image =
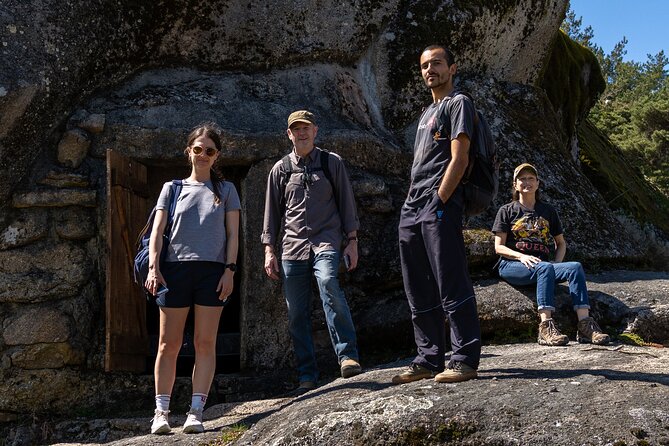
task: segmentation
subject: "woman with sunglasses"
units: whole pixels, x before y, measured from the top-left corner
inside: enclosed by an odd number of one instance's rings
[[[521,286],[536,284],[536,295],[540,320],[538,332],[538,343],[542,345],[557,346],[568,344],[569,338],[559,332],[552,319],[552,313],[555,309],[554,291],[556,283],[567,281],[573,306],[578,319],[576,340],[583,343],[604,344],[609,343],[609,336],[602,331],[595,320],[589,314],[589,302],[584,270],[580,262],[563,262],[566,251],[566,243],[558,214],[554,208],[540,199],[538,171],[532,164],[525,163],[520,165],[514,170],[512,191],[513,201],[501,207],[498,212],[492,230],[495,235],[495,252],[501,256],[498,265],[499,276],[512,285]],[[555,248],[554,262],[548,261],[551,247]]]
[[[156,207],[157,212],[150,240],[150,269],[145,285],[148,291],[156,295],[160,313],[160,330],[158,351],[154,368],[156,399],[156,408],[150,433],[165,434],[170,432],[168,418],[170,397],[175,379],[177,358],[182,342],[184,328],[190,307],[194,306],[194,333],[195,363],[192,375],[192,400],[183,429],[184,433],[203,433],[202,412],[214,376],[216,364],[216,339],[222,310],[232,292],[238,247],[240,200],[233,184],[221,179],[214,169],[222,147],[218,128],[214,124],[206,123],[197,127],[189,134],[185,154],[191,167],[190,176],[182,181],[182,190],[177,198],[165,263],[160,265],[159,258],[170,202],[170,182],[164,184]]]

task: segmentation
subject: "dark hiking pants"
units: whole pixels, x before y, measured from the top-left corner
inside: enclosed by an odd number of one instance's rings
[[[449,200],[445,205],[436,194],[432,201],[413,218],[402,217],[399,226],[399,236],[400,256],[405,290],[412,315],[417,355],[413,362],[434,371],[443,371],[446,351],[446,317],[450,323],[451,361],[463,362],[476,369],[480,360],[480,330],[475,297],[471,281],[469,277],[462,230],[462,208]]]

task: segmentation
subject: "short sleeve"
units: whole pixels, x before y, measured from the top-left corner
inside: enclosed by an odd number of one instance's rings
[[[510,226],[508,210],[508,206],[502,206],[498,211],[495,220],[493,224],[492,231],[494,233],[510,233]]]
[[[170,205],[170,190],[172,182],[166,182],[163,186],[158,199],[156,206],[156,210],[165,210],[169,209]]]
[[[225,200],[224,200],[226,212],[234,210],[240,210],[241,208],[240,200],[234,184],[226,181],[224,184],[224,188]]]
[[[466,134],[470,139],[473,137],[474,123],[474,116],[475,110],[471,100],[466,96],[462,94],[458,94],[450,100],[448,105],[451,124],[451,133],[450,138],[451,140],[455,139],[462,134]]]

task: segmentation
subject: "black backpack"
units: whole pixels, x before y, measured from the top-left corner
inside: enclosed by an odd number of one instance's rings
[[[484,212],[489,206],[497,195],[499,184],[499,162],[493,137],[489,126],[484,116],[475,107],[474,120],[474,131],[470,144],[468,166],[461,181],[464,194],[464,215],[468,218]],[[450,99],[460,94],[468,97],[473,104],[473,100],[469,94],[457,91]]]
[[[293,173],[307,173],[322,171],[325,177],[330,183],[334,190],[334,184],[329,166],[330,153],[328,151],[320,149],[321,152],[320,157],[321,166],[314,168],[310,168],[307,172],[305,168],[299,169],[295,169],[290,158],[290,154],[284,156],[281,161],[281,165],[279,169],[282,175],[281,192],[281,205],[282,213],[285,213],[285,190],[290,178]],[[339,204],[337,201],[337,194],[334,192],[335,200],[339,209]]]
[[[149,216],[147,223],[141,231],[137,241],[137,252],[134,261],[134,280],[142,289],[145,293],[148,300],[152,295],[145,289],[144,284],[148,276],[149,266],[149,246],[150,238],[156,213],[156,208],[154,207]],[[167,255],[167,249],[176,206],[177,199],[182,189],[182,180],[173,180],[170,189],[170,206],[168,211],[167,222],[163,235],[163,240],[161,253],[159,259],[160,265],[162,266]]]

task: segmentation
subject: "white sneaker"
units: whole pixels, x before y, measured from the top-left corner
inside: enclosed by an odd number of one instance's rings
[[[187,414],[187,418],[183,426],[183,433],[200,433],[204,432],[204,427],[202,421],[202,410],[196,410],[190,409]]]
[[[152,420],[151,430],[151,434],[168,434],[171,430],[170,426],[168,422],[168,415],[169,411],[163,411],[156,409],[154,416]]]

